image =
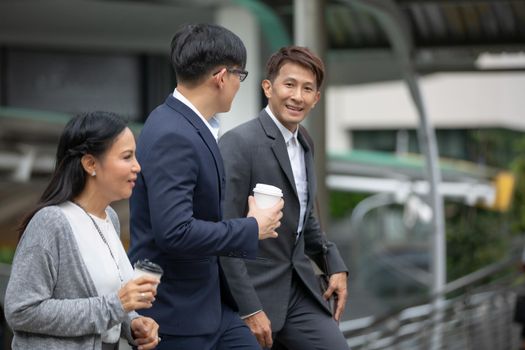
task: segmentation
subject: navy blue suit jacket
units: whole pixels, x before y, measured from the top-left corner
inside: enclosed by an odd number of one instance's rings
[[[222,159],[215,139],[204,123],[190,108],[170,95],[167,100],[150,114],[137,141],[137,158],[142,168],[130,201],[131,219],[131,241],[129,255],[131,262],[146,258],[161,265],[164,272],[153,307],[139,312],[156,320],[159,324],[161,333],[176,335],[201,335],[213,333],[219,329],[223,302],[236,309],[218,261],[218,256],[231,256],[255,259],[258,243],[258,227],[255,218],[245,218],[222,221],[222,207],[225,179]]]

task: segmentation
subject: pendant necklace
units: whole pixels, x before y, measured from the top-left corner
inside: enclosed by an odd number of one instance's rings
[[[122,285],[124,281],[121,272],[119,265],[108,242],[102,232],[100,228],[94,219],[82,206],[75,202],[74,203],[83,210],[90,219],[97,231],[100,237],[108,249],[113,261],[114,261],[116,268],[117,268],[118,276]]]

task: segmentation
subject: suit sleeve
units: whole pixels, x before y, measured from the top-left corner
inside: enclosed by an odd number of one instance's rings
[[[305,250],[305,254],[309,256],[319,267],[323,267],[325,261],[323,255],[326,257],[326,267],[324,272],[330,275],[340,272],[349,272],[340,254],[336,245],[332,242],[327,240],[325,233],[321,229],[319,222],[313,213],[313,209],[309,211],[304,230]]]
[[[225,217],[230,218],[241,217],[245,215],[248,209],[247,204],[247,198],[251,192],[250,184],[251,170],[250,147],[241,140],[243,139],[236,134],[232,132],[226,134],[219,140],[219,145],[225,166],[226,176]],[[248,273],[244,259],[221,257],[221,265],[228,282],[231,292],[239,308],[239,313],[242,317],[253,313],[262,309],[262,305],[252,284]]]
[[[193,198],[200,172],[215,171],[214,164],[210,164],[210,169],[203,169],[199,167],[196,159],[200,156],[195,144],[190,138],[198,135],[186,135],[178,134],[165,134],[153,143],[152,151],[148,152],[140,159],[143,175],[147,180],[147,188],[152,227],[158,247],[171,253],[176,253],[206,255],[224,255],[248,257],[254,257],[257,251],[258,237],[258,228],[256,220],[252,218],[235,219],[215,222],[197,219],[194,210]],[[217,190],[210,185],[210,191]]]

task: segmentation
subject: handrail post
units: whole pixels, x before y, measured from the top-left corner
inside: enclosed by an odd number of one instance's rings
[[[433,322],[435,327],[432,338],[432,349],[441,349],[441,324],[444,296],[443,292],[446,281],[446,244],[443,199],[438,189],[441,181],[437,143],[434,130],[430,124],[427,116],[419,86],[412,56],[413,52],[412,36],[408,24],[404,19],[399,7],[391,0],[340,0],[340,1],[360,8],[376,17],[378,22],[382,26],[396,56],[400,67],[401,74],[409,90],[419,116],[418,139],[421,150],[425,157],[425,162],[430,188],[430,204],[433,210],[432,224],[433,228],[432,245],[432,263],[433,281],[431,294],[434,298],[432,304],[435,311]]]

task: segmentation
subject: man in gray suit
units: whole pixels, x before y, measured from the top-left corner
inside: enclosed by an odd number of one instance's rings
[[[332,350],[349,349],[338,327],[338,322],[344,310],[347,297],[347,270],[335,245],[326,239],[314,214],[314,203],[316,195],[316,182],[314,174],[313,145],[310,138],[300,123],[319,100],[324,73],[323,62],[307,48],[295,46],[283,48],[271,56],[267,64],[266,79],[261,83],[269,105],[259,113],[258,117],[226,133],[218,142],[224,161],[227,182],[224,206],[225,218],[244,217],[248,209],[246,199],[258,182],[282,188],[285,204],[277,239],[260,241],[256,260],[246,260],[234,258],[221,258],[221,263],[233,295],[239,307],[239,312],[263,348],[298,350]],[[319,263],[325,262],[326,273],[330,276],[328,288],[322,293],[319,282],[308,258]],[[335,307],[331,309],[328,300],[335,296]]]

